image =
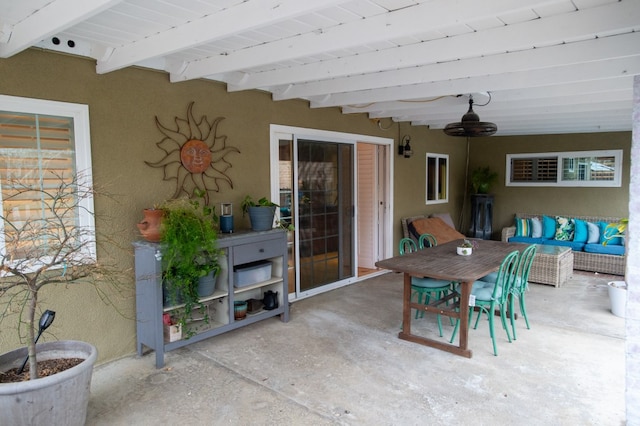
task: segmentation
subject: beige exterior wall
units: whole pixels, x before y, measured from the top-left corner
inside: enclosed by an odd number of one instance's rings
[[[172,126],[175,117],[185,118],[188,104],[194,102],[194,116],[225,117],[218,130],[228,138],[227,143],[241,151],[226,157],[233,166],[228,172],[235,187],[231,188],[222,183],[220,194],[211,201],[216,207],[222,201],[234,203],[235,227],[248,226],[239,213],[239,201],[247,194],[260,197],[269,193],[269,124],[277,124],[393,138],[396,143],[392,152],[394,164],[394,246],[400,238],[400,217],[435,212],[449,212],[457,223],[463,203],[467,143],[465,139],[447,137],[440,131],[382,121],[383,130],[364,115],[344,115],[337,109],[310,109],[305,101],[272,102],[269,94],[258,91],[227,93],[223,85],[208,80],[199,80],[172,84],[165,73],[133,68],[102,75],[95,74],[95,61],[31,49],[8,59],[0,59],[0,94],[85,104],[89,105],[94,182],[116,196],[116,202],[103,197],[96,199],[96,211],[113,219],[107,232],[124,248],[119,260],[123,270],[129,271],[131,278],[123,295],[115,295],[114,300],[120,312],[105,304],[92,287],[70,287],[65,292],[47,291],[43,296],[42,307],[57,311],[56,320],[45,339],[76,339],[90,342],[98,346],[100,363],[135,352],[135,302],[132,242],[140,238],[135,225],[142,217],[141,210],[172,196],[176,182],[163,180],[162,170],[147,166],[144,161],[159,161],[164,154],[155,145],[163,138],[155,124],[155,117],[166,126]],[[496,213],[494,229],[509,222],[515,211],[561,212],[583,214],[627,216],[630,133],[577,136],[492,138],[470,141],[470,167],[487,164],[504,175],[504,153],[509,152],[606,148],[621,147],[625,150],[624,188],[594,191],[590,189],[524,190],[496,186]],[[427,152],[450,154],[450,203],[425,206],[425,156]],[[14,323],[7,317],[0,328],[0,353],[19,347]],[[397,140],[405,134],[410,134],[414,156],[407,160],[397,155]],[[548,200],[553,195],[553,205],[535,202],[538,195]]]
[[[491,192],[495,195],[493,225],[494,239],[499,239],[502,227],[512,225],[514,213],[531,213],[615,217],[628,217],[631,132],[605,133],[498,137],[475,139],[471,141],[470,170],[487,165],[499,173],[498,180]],[[623,165],[622,186],[617,188],[557,187],[505,187],[506,161],[506,154],[599,150],[603,149],[623,149]]]

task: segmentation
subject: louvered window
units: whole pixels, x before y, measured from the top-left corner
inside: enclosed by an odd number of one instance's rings
[[[81,105],[4,96],[0,96],[0,214],[8,220],[0,222],[0,252],[4,258],[14,261],[28,257],[42,257],[60,248],[63,238],[79,239],[93,230],[93,197],[76,198],[76,184],[91,186],[90,159],[90,147],[88,125],[88,107]],[[84,229],[84,231],[70,236],[65,234],[65,229]],[[72,206],[71,209],[56,209],[56,215],[52,214],[53,203],[58,206]],[[44,194],[57,194],[61,196],[53,200]],[[87,245],[92,257],[96,249],[91,245]],[[73,241],[73,244],[83,245],[83,241]],[[59,187],[66,187],[60,194]],[[10,222],[14,227],[5,225]]]
[[[511,182],[556,182],[557,178],[557,158],[519,158],[515,159],[512,159],[511,172]]]
[[[620,187],[622,171],[622,150],[607,150],[605,151],[585,151],[550,153],[514,154],[507,155],[507,173],[508,179],[507,186],[573,186],[596,187]]]

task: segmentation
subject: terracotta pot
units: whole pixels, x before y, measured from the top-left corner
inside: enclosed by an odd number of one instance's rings
[[[154,242],[159,242],[161,239],[161,228],[162,220],[164,212],[160,209],[143,209],[144,219],[136,225],[139,229],[141,234],[147,241]]]

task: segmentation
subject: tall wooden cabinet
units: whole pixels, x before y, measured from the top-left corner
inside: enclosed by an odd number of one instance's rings
[[[144,346],[154,350],[156,354],[156,367],[161,368],[164,364],[164,353],[255,322],[279,315],[284,323],[289,320],[287,259],[287,233],[279,228],[263,232],[243,231],[232,234],[219,234],[218,246],[224,253],[220,260],[221,269],[213,294],[201,299],[206,312],[194,315],[194,321],[188,324],[189,333],[183,332],[183,338],[172,342],[165,340],[164,334],[163,315],[180,308],[180,306],[163,306],[162,271],[161,264],[162,248],[160,244],[147,242],[135,242],[136,307],[137,321],[137,355],[142,355]],[[247,315],[245,319],[239,320],[234,319],[234,301],[255,299],[262,300],[267,291],[277,292],[278,307],[271,310],[262,310]],[[234,270],[258,261],[267,261],[271,263],[271,276],[261,281],[239,287],[236,286]],[[184,338],[188,334],[193,334],[188,338]]]

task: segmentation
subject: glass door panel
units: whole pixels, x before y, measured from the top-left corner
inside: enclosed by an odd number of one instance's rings
[[[296,205],[293,201],[294,186],[293,169],[293,140],[289,138],[281,138],[278,140],[279,146],[279,203],[280,207],[279,212],[279,219],[282,223],[287,225],[295,222],[295,211]],[[295,231],[288,231],[287,246],[288,244],[288,269],[287,267],[288,278],[289,294],[296,293],[295,264],[296,260],[295,241]]]
[[[306,291],[353,276],[353,186],[354,182],[353,169],[353,144],[348,144],[297,139],[298,218],[297,231],[299,240],[300,291]]]

